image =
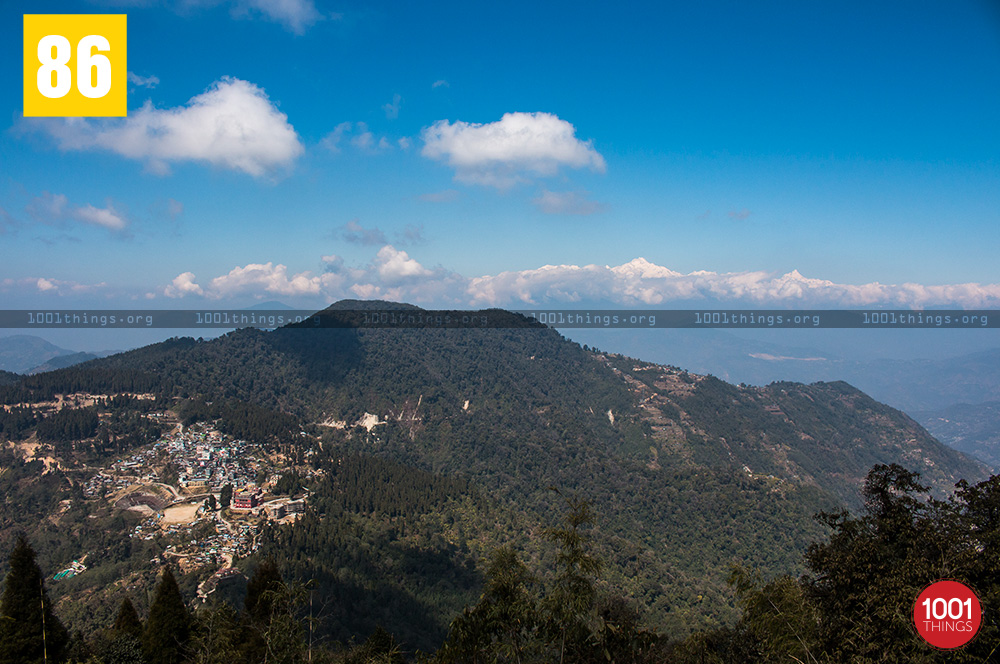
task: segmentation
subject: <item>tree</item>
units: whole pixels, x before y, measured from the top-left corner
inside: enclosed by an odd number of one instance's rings
[[[240,660],[240,632],[239,617],[228,603],[222,602],[215,606],[204,610],[199,615],[198,626],[191,646],[194,664],[226,664]]]
[[[185,605],[175,578],[170,568],[166,565],[161,576],[143,633],[142,645],[146,657],[150,664],[175,664],[184,658],[185,648],[191,633],[191,618]]]
[[[543,602],[543,609],[547,614],[548,632],[555,645],[559,662],[580,660],[595,649],[592,636],[597,630],[598,623],[595,604],[596,592],[594,583],[602,568],[601,561],[586,551],[591,537],[581,528],[593,523],[593,515],[588,501],[575,498],[565,498],[569,511],[563,527],[550,529],[546,532],[546,538],[560,546],[557,556],[557,572],[554,586]]]
[[[276,597],[285,585],[274,558],[268,558],[258,565],[258,566],[248,582],[244,606],[244,611],[250,620],[259,623],[266,623],[274,612]]]
[[[115,622],[113,629],[117,634],[123,634],[131,636],[137,639],[141,639],[142,635],[142,624],[136,611],[130,599],[127,597],[122,600]]]
[[[122,634],[114,637],[101,648],[99,661],[103,664],[146,664],[142,646],[139,640],[127,634]]]
[[[231,484],[225,484],[220,491],[220,505],[221,509],[228,509],[231,503],[233,495],[233,488]]]
[[[211,494],[205,502],[205,507],[207,511],[212,512],[217,511],[217,503],[214,494]]]
[[[400,646],[392,635],[381,626],[377,626],[373,633],[368,637],[364,643],[351,650],[344,659],[344,664],[401,664],[404,660]]]
[[[657,664],[667,660],[665,651],[666,641],[659,634],[642,626],[638,610],[625,598],[619,596],[601,597],[596,604],[601,628],[596,635],[597,644],[594,655],[598,661],[603,657],[605,661],[623,664]]]
[[[244,609],[244,661],[274,663],[300,661],[303,645],[302,627],[295,615],[295,606],[300,597],[299,588],[291,589],[283,580],[274,559],[268,558],[258,566],[248,583]]]
[[[808,595],[818,611],[820,646],[836,661],[934,661],[938,654],[913,634],[912,619],[913,603],[921,591],[932,582],[944,578],[957,579],[974,589],[988,607],[1000,597],[1000,555],[997,550],[1000,515],[1000,480],[995,477],[973,486],[961,481],[951,500],[919,499],[914,495],[927,491],[916,474],[894,464],[875,466],[869,473],[863,492],[867,512],[858,519],[844,514],[820,515],[834,530],[828,542],[811,546],[805,559],[812,575],[803,580]],[[1000,628],[995,612],[986,611],[978,637],[962,650],[948,654],[948,661],[985,661],[992,654]]]
[[[521,662],[533,639],[537,637],[539,618],[536,596],[529,590],[535,580],[511,546],[502,546],[492,552],[483,592],[476,606],[467,609],[451,623],[448,637],[438,654],[439,661],[449,663],[472,661],[501,662]]]
[[[23,534],[18,534],[10,556],[10,564],[0,605],[0,664],[22,664],[46,661],[61,662],[65,647],[69,640],[68,633],[53,611],[45,590],[41,571],[35,560],[35,553]]]
[[[910,614],[913,602],[922,588],[935,579],[950,575],[940,565],[942,543],[935,533],[938,523],[946,520],[939,503],[921,501],[913,495],[928,489],[917,482],[917,474],[894,464],[874,466],[868,475],[862,493],[867,513],[856,519],[843,512],[818,516],[833,531],[828,542],[810,546],[805,560],[813,575],[807,581],[808,590],[820,613],[820,641],[822,648],[837,660],[879,660],[890,648],[899,661],[911,661],[923,654],[921,640],[913,638]]]
[[[790,660],[808,663],[820,662],[819,639],[819,615],[815,606],[806,595],[803,586],[791,576],[784,575],[768,583],[764,582],[759,572],[735,565],[729,579],[729,584],[735,589],[738,600],[743,609],[743,615],[737,629],[737,637],[742,643],[744,658],[760,662],[786,662]]]

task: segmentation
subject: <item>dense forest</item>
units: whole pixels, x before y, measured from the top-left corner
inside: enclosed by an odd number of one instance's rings
[[[565,496],[561,521],[537,531],[538,544],[551,550],[549,569],[540,569],[513,545],[498,546],[489,555],[479,593],[452,621],[436,651],[420,653],[406,647],[379,623],[378,591],[358,586],[356,596],[329,595],[309,580],[304,583],[286,579],[294,564],[269,557],[257,561],[239,608],[223,601],[190,609],[170,567],[163,567],[144,620],[129,597],[123,597],[114,619],[95,634],[71,636],[52,607],[31,543],[19,535],[10,553],[0,609],[0,663],[41,661],[96,664],[118,662],[169,664],[240,661],[245,662],[606,662],[979,662],[990,658],[1000,642],[1000,624],[994,612],[985,610],[978,637],[960,650],[945,652],[930,647],[914,634],[910,613],[920,589],[940,577],[959,579],[974,589],[985,607],[1000,601],[1000,483],[998,476],[974,485],[962,482],[946,501],[929,496],[918,475],[897,465],[878,465],[869,472],[863,488],[865,511],[856,517],[844,512],[817,515],[832,530],[829,537],[811,544],[805,557],[806,574],[765,579],[756,569],[733,565],[729,576],[742,610],[736,625],[682,637],[652,629],[632,600],[617,587],[601,583],[608,566],[593,547],[593,528],[600,518],[587,500]],[[340,606],[327,620],[372,620],[362,642],[316,640],[317,595]],[[400,499],[415,498],[419,512],[463,487],[417,481],[395,492]],[[368,460],[350,459],[342,466],[345,488],[375,469]],[[372,495],[361,502],[372,511],[392,510],[401,501]]]

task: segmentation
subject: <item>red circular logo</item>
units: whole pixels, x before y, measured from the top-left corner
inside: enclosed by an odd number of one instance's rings
[[[981,605],[977,596],[969,587],[957,581],[949,580],[940,580],[927,587],[917,598],[913,611],[914,624],[920,636],[932,646],[943,649],[952,649],[962,647],[972,639],[980,628],[982,617]]]

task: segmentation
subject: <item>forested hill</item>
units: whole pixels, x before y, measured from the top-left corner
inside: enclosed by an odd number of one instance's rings
[[[5,404],[71,391],[153,393],[166,399],[188,399],[194,410],[225,421],[229,413],[252,414],[239,435],[245,436],[269,410],[289,414],[320,437],[324,449],[379,456],[441,475],[465,478],[509,517],[450,522],[448,535],[481,547],[510,542],[531,552],[538,535],[532,525],[549,522],[559,503],[550,486],[590,499],[596,514],[595,543],[607,566],[607,581],[634,599],[655,624],[676,634],[733,620],[736,611],[725,581],[732,563],[750,564],[770,574],[799,570],[806,546],[826,534],[813,517],[818,510],[859,505],[858,490],[867,470],[876,463],[898,463],[918,472],[939,491],[949,491],[961,477],[973,482],[987,476],[984,468],[937,442],[905,415],[876,402],[844,383],[806,385],[783,383],[761,388],[737,387],[712,378],[581,347],[555,332],[505,312],[493,311],[487,315],[509,317],[509,327],[487,329],[283,328],[269,332],[245,328],[213,340],[176,339],[55,372],[21,378],[19,384],[0,388]],[[299,575],[323,578],[335,589],[341,559],[324,544],[333,526],[319,524],[274,542],[296,542]],[[385,306],[346,302],[327,309],[326,314]],[[443,614],[435,618],[442,627],[451,619]],[[257,410],[235,407],[240,401],[254,405]],[[400,311],[421,312],[414,307],[397,305]]]
[[[984,468],[938,443],[905,414],[878,403],[844,383],[776,383],[764,388],[737,387],[710,377],[587,350],[536,323],[499,310],[475,312],[507,326],[500,329],[398,329],[351,327],[352,317],[365,310],[423,312],[412,305],[344,300],[320,313],[349,325],[341,329],[290,326],[269,332],[244,328],[211,341],[177,339],[23,380],[43,392],[80,388],[92,377],[96,389],[159,392],[165,396],[239,399],[292,414],[307,422],[353,425],[369,413],[396,424],[381,431],[390,439],[392,428],[402,429],[410,443],[397,451],[410,461],[438,471],[506,475],[510,463],[526,463],[540,451],[514,459],[505,447],[507,440],[549,440],[548,454],[570,440],[582,446],[581,453],[598,449],[652,464],[669,453],[699,466],[749,468],[749,473],[811,483],[848,501],[873,463],[900,462],[918,471],[932,486],[947,492],[957,479],[983,476]]]

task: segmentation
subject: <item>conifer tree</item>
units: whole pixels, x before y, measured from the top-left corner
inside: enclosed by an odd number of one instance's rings
[[[284,582],[276,563],[273,558],[268,558],[259,565],[247,584],[247,592],[244,605],[246,614],[251,621],[266,624],[269,620],[276,607],[274,605],[284,587]]]
[[[118,634],[123,634],[131,636],[137,639],[141,639],[142,635],[142,625],[134,606],[127,596],[122,602],[118,611],[113,629]]]
[[[67,631],[53,612],[51,603],[46,593],[40,568],[35,561],[35,553],[23,534],[18,534],[11,553],[8,572],[0,605],[0,664],[23,664],[47,661],[60,662],[69,637]]]
[[[244,661],[248,663],[282,661],[296,661],[302,646],[301,626],[295,618],[292,593],[283,580],[276,563],[271,557],[260,564],[248,583],[244,609]]]
[[[156,591],[143,634],[142,644],[145,655],[150,664],[175,664],[183,660],[185,648],[190,635],[191,625],[191,618],[185,605],[175,578],[169,567],[165,567]]]

